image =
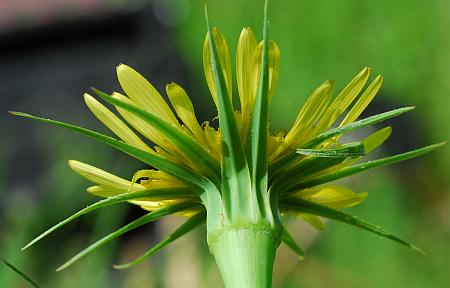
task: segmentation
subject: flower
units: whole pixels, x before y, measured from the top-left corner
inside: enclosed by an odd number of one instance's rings
[[[218,111],[219,127],[215,129],[209,122],[199,123],[192,103],[186,91],[176,83],[166,85],[166,92],[172,108],[152,85],[141,74],[123,63],[117,67],[117,75],[124,93],[115,92],[110,95],[95,89],[95,94],[114,106],[121,118],[88,93],[84,95],[85,102],[94,115],[121,140],[115,139],[81,127],[17,112],[11,113],[77,131],[114,147],[149,165],[148,169],[137,171],[130,181],[88,164],[71,160],[68,165],[80,175],[94,183],[87,191],[104,199],[85,208],[43,233],[23,248],[26,249],[50,233],[78,217],[105,206],[127,201],[150,212],[102,238],[75,256],[58,269],[64,269],[95,249],[132,229],[171,214],[182,214],[187,218],[186,222],[158,244],[133,261],[116,267],[125,268],[138,263],[168,244],[206,221],[209,244],[213,253],[220,254],[214,246],[225,230],[255,228],[266,231],[275,250],[282,240],[301,256],[304,253],[286,229],[282,215],[292,213],[301,217],[315,228],[324,229],[322,217],[342,222],[368,230],[418,250],[415,246],[375,226],[341,211],[341,209],[357,205],[366,199],[368,193],[356,193],[349,189],[328,182],[372,168],[412,158],[428,152],[443,144],[437,144],[382,159],[359,163],[362,158],[382,144],[392,133],[391,127],[384,127],[358,142],[343,143],[340,136],[353,131],[398,116],[413,109],[413,107],[402,108],[357,120],[380,89],[384,77],[379,75],[365,88],[371,72],[371,68],[364,68],[335,97],[333,91],[334,81],[326,81],[313,91],[299,112],[293,125],[289,131],[270,132],[268,115],[269,105],[274,94],[280,70],[280,51],[276,43],[268,39],[267,16],[264,27],[264,38],[259,44],[251,28],[244,28],[240,35],[237,49],[236,70],[237,89],[240,101],[240,109],[234,111],[232,102],[233,80],[229,51],[224,35],[216,28],[208,28],[203,51],[205,77],[211,94]]]

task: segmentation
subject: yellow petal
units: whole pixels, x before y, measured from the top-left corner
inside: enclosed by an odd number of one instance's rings
[[[280,51],[275,41],[269,40],[269,53],[268,57],[269,75],[269,104],[271,100],[274,93],[280,70]],[[259,79],[262,54],[263,40],[257,46],[254,53],[253,58],[253,68],[256,75],[255,80],[255,91],[256,91]]]
[[[338,186],[332,185],[327,186],[321,186],[302,190],[296,193],[295,192],[295,196],[304,199],[315,202],[319,204],[328,206],[334,208],[338,209],[350,207],[360,204],[367,197],[367,193],[356,193],[349,189],[345,187]]]
[[[115,175],[93,166],[79,161],[74,160],[70,160],[69,163],[70,168],[83,177],[99,185],[106,186],[125,191],[127,191],[130,186],[131,182]],[[137,184],[137,188],[145,188],[141,185]]]
[[[159,156],[175,163],[179,163],[182,164],[181,160],[176,158],[176,157],[169,153],[165,150],[162,148],[158,146],[153,147],[155,148],[156,152],[158,155]]]
[[[162,171],[145,169],[143,170],[138,170],[133,176],[129,190],[129,192],[137,181],[141,180],[140,184],[146,189],[153,188],[166,188],[185,187],[184,183],[177,178],[169,174]],[[141,178],[146,178],[145,180]]]
[[[196,117],[192,103],[184,89],[175,83],[170,83],[166,87],[167,94],[178,116],[187,127],[192,133],[197,141],[207,146],[207,141],[205,137],[204,133]]]
[[[227,87],[228,92],[228,96],[232,99],[232,74],[230,57],[228,47],[224,35],[218,29],[214,27],[213,30],[213,36],[219,59],[220,64],[222,71]],[[216,86],[213,74],[211,63],[211,55],[209,37],[207,32],[203,48],[203,63],[206,80],[214,102],[217,107],[217,97]]]
[[[147,145],[122,121],[113,113],[98,101],[89,94],[84,94],[84,100],[88,107],[97,118],[106,126],[112,131],[121,139],[127,143],[135,147],[145,151],[154,153],[153,149],[152,149]]]
[[[241,111],[237,110],[234,111],[235,117],[235,119],[238,131],[242,131],[243,127],[243,119]]]
[[[141,208],[148,211],[152,211],[160,209],[166,207],[174,205],[178,203],[184,202],[187,200],[183,199],[175,200],[168,200],[155,202],[151,201],[138,201],[142,204],[134,203],[133,204],[141,205],[140,206]],[[178,213],[183,216],[191,214],[193,212],[182,212],[184,213]]]
[[[268,152],[269,156],[271,154],[277,149],[281,142],[278,138],[271,136],[269,136],[268,139]]]
[[[301,216],[303,220],[304,220],[314,228],[322,231],[323,230],[325,229],[325,225],[322,220],[318,217],[310,214],[302,214]]]
[[[170,123],[179,126],[178,122],[172,111],[160,94],[142,75],[130,67],[122,64],[117,67],[117,74],[120,84],[127,95],[141,108],[151,113],[156,115]]]
[[[358,95],[365,85],[370,74],[370,68],[366,67],[361,71],[357,74],[350,82],[339,94],[330,105],[321,120],[317,127],[318,134],[330,127],[348,107],[354,100]]]
[[[380,75],[375,78],[375,79],[369,86],[358,100],[356,103],[348,113],[340,125],[341,126],[351,123],[356,120],[370,103],[373,99],[379,90],[381,86],[383,81],[383,77]]]
[[[269,103],[271,102],[276,86],[279,77],[280,69],[280,50],[275,41],[269,41],[269,95]]]
[[[154,128],[146,122],[134,114],[120,107],[116,106],[117,111],[119,112],[124,119],[138,131],[148,139],[154,143],[158,145],[163,144],[168,141],[163,141],[161,136],[157,129]],[[131,99],[119,93],[115,92],[111,96],[121,101],[133,105],[137,105]]]
[[[312,126],[317,122],[318,122],[329,106],[332,97],[332,93],[334,85],[334,81],[330,80],[327,80],[318,87],[310,96],[300,111],[298,116],[292,128],[300,129],[298,127],[303,126],[303,129],[308,129],[308,127]]]
[[[373,133],[366,138],[362,141],[364,145],[365,152],[368,153],[372,151],[383,143],[388,139],[392,132],[392,127],[388,126]]]
[[[161,147],[170,155],[176,157],[163,157],[169,159],[174,162],[181,163],[191,163],[190,160],[181,153],[178,148],[168,141],[164,135],[150,125],[148,123],[132,113],[120,107],[116,107],[117,111],[121,114],[124,119],[140,133],[148,139],[157,145]],[[119,93],[112,93],[112,97],[116,98],[124,102],[134,105],[136,105],[132,100],[125,96]],[[162,155],[165,153],[157,153]]]
[[[163,171],[149,169],[145,169],[143,170],[138,170],[133,177],[137,179],[142,178],[148,178],[154,180],[174,181],[178,181],[178,178],[175,177]]]
[[[241,108],[243,127],[241,136],[246,137],[250,117],[253,107],[256,91],[256,74],[253,68],[253,56],[257,43],[255,35],[251,29],[247,27],[242,30],[238,43],[236,59],[236,75]]]
[[[113,187],[109,187],[100,185],[95,185],[97,186],[92,186],[87,189],[87,192],[94,195],[102,197],[107,198],[119,195],[125,193],[129,192],[125,190],[115,189]],[[173,200],[154,201],[142,200],[133,200],[129,201],[126,201],[132,204],[137,205],[146,210],[151,211],[162,207],[169,201],[175,201]]]
[[[276,158],[288,149],[294,146],[298,146],[308,141],[312,130],[314,130],[315,125],[328,107],[332,96],[332,92],[334,81],[325,81],[311,94],[300,110],[298,115],[292,127],[284,139],[279,146],[271,156],[270,159],[272,160]]]
[[[137,116],[130,112],[120,107],[116,107],[117,110],[127,122],[148,139],[157,145],[166,148],[166,146],[170,145],[169,143],[159,131]],[[136,105],[136,103],[127,97],[119,93],[115,92],[112,95],[112,97],[132,105]]]
[[[127,192],[126,190],[118,189],[116,189],[112,187],[99,185],[95,185],[87,188],[87,192],[91,194],[105,198],[116,196]]]
[[[215,157],[220,160],[221,150],[221,137],[219,131],[215,130],[213,127],[210,127],[208,122],[204,122],[204,130],[206,138],[208,142],[209,146],[214,153]]]

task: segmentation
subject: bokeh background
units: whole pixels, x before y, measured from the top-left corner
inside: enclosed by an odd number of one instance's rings
[[[131,65],[147,77],[162,93],[166,84],[173,81],[185,87],[195,103],[200,120],[208,120],[216,115],[203,75],[202,48],[206,30],[203,14],[204,0],[0,0],[0,9],[0,255],[46,287],[223,287],[206,245],[204,227],[174,243],[142,265],[125,271],[115,271],[110,265],[138,255],[171,231],[180,220],[174,217],[132,232],[98,250],[66,271],[55,273],[55,268],[90,243],[142,214],[139,209],[126,205],[107,208],[78,220],[23,253],[19,249],[40,232],[96,199],[84,192],[89,183],[68,169],[67,160],[76,159],[98,166],[130,179],[136,169],[143,168],[142,164],[107,147],[69,132],[16,118],[7,114],[8,110],[24,111],[82,125],[109,133],[86,109],[81,96],[92,86],[108,91],[119,89],[114,68],[120,63]],[[339,90],[364,66],[372,66],[374,75],[382,73],[385,80],[381,91],[365,115],[369,115],[404,106],[416,105],[417,109],[390,122],[395,132],[376,156],[390,155],[450,138],[450,2],[445,0],[380,0],[374,1],[272,0],[270,6],[271,36],[281,47],[281,75],[271,109],[273,129],[289,128],[299,108],[311,91],[325,79],[335,79]],[[369,191],[369,199],[351,212],[400,235],[427,250],[425,257],[392,242],[338,223],[327,223],[326,231],[319,234],[300,221],[292,220],[291,227],[308,254],[303,262],[284,247],[280,247],[274,271],[274,287],[448,287],[450,280],[450,144],[432,154],[394,166],[366,172],[345,182],[358,192]],[[262,0],[230,1],[208,0],[211,19],[225,33],[234,58],[238,36],[242,27],[251,26],[261,38]],[[0,287],[29,287],[27,283],[0,262]]]

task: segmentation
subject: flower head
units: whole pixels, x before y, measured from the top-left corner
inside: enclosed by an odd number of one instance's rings
[[[87,207],[48,230],[28,244],[25,249],[60,227],[80,216],[101,207],[127,201],[150,212],[99,240],[78,254],[60,268],[65,268],[98,247],[130,230],[165,216],[177,213],[186,216],[186,222],[160,243],[132,262],[116,267],[123,268],[136,264],[205,221],[207,222],[208,240],[211,247],[223,229],[263,225],[277,245],[282,241],[299,254],[303,253],[286,229],[282,214],[295,213],[316,228],[324,229],[320,216],[365,229],[414,248],[418,248],[391,234],[362,220],[344,213],[340,209],[360,204],[367,197],[367,193],[356,193],[348,188],[328,183],[336,180],[372,168],[412,158],[428,152],[442,144],[433,145],[386,158],[360,163],[363,157],[379,146],[390,136],[392,129],[386,126],[358,142],[345,143],[341,139],[342,135],[408,112],[412,107],[401,108],[358,120],[361,114],[379,91],[384,77],[378,75],[367,85],[372,70],[366,67],[354,77],[341,92],[333,93],[334,81],[327,80],[314,90],[300,110],[294,123],[289,131],[272,132],[269,126],[269,107],[280,71],[280,50],[275,42],[268,39],[268,26],[266,17],[262,42],[258,42],[251,28],[243,28],[238,42],[235,72],[240,105],[232,103],[233,73],[227,44],[224,35],[217,29],[209,26],[203,49],[204,71],[209,90],[218,112],[219,127],[215,128],[207,122],[199,122],[189,95],[179,84],[171,83],[165,87],[169,102],[138,72],[123,64],[117,67],[117,75],[123,91],[109,94],[93,89],[96,95],[114,106],[116,114],[88,93],[83,96],[86,104],[95,116],[116,135],[120,140],[69,124],[15,112],[14,114],[72,129],[118,149],[149,165],[148,169],[136,171],[131,179],[125,179],[88,164],[73,160],[68,163],[73,170],[94,184],[87,191],[104,199]]]

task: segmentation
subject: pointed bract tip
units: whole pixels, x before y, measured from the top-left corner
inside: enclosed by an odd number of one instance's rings
[[[208,28],[209,26],[209,22],[208,9],[206,1],[205,0],[204,11],[205,17]]]
[[[22,115],[26,113],[15,111],[8,111],[8,113],[14,116],[23,116],[25,115]]]
[[[447,141],[442,141],[444,142],[441,142],[431,145],[433,148],[439,148],[447,144]]]
[[[92,91],[98,96],[104,99],[107,98],[113,97],[111,95],[100,90],[93,87],[91,87]]]
[[[101,91],[94,87],[90,87],[90,88],[93,92],[97,94],[97,93],[101,92]]]
[[[411,244],[410,247],[417,252],[423,255],[424,255],[428,254],[423,250],[420,248],[416,246]]]
[[[265,0],[264,6],[264,10],[265,16],[267,16],[267,12],[269,3],[269,0]],[[265,17],[265,20],[267,20],[267,17]]]
[[[117,270],[123,270],[129,267],[126,266],[128,265],[120,264],[115,264],[111,266],[113,267],[113,268]]]
[[[415,109],[417,107],[415,106],[409,106],[402,108],[407,111],[410,111]]]

